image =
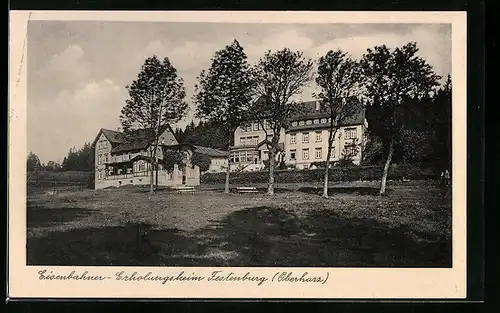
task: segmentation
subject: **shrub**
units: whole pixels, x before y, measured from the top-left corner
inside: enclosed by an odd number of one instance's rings
[[[208,156],[204,154],[196,153],[194,153],[192,157],[191,162],[192,164],[198,166],[200,169],[200,171],[204,172],[208,170],[210,167],[211,162],[211,158]]]
[[[381,179],[383,166],[380,165],[376,166],[363,166],[333,167],[329,169],[329,180],[333,182],[354,181],[377,181]],[[417,180],[437,179],[440,174],[431,168],[413,165],[401,165],[393,164],[389,170],[388,179],[393,180],[402,180],[403,178]],[[322,182],[324,175],[324,169],[319,168],[311,170],[275,170],[275,180],[279,183]],[[267,171],[244,172],[231,172],[231,182],[236,184],[253,183],[268,183],[268,175]],[[201,182],[207,184],[221,184],[225,182],[225,173],[206,173],[201,176]]]

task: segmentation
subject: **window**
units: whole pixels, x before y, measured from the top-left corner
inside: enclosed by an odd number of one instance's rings
[[[251,151],[247,152],[246,153],[246,160],[247,162],[251,162],[253,161],[253,157],[254,153]]]
[[[309,133],[303,133],[302,136],[302,142],[304,143],[308,143],[309,141]]]
[[[245,145],[246,143],[246,137],[241,137],[240,140],[240,145]]]
[[[308,169],[309,167],[309,165],[305,164],[304,166],[303,164],[303,169]]]
[[[145,166],[143,162],[140,162],[139,165],[139,171],[145,171]]]
[[[319,120],[317,119],[315,119],[314,122],[314,124],[319,124]]]
[[[327,123],[327,119],[326,118],[322,118],[321,121],[321,123]]]
[[[105,157],[105,163],[108,163],[108,155],[106,152]]]
[[[316,132],[315,134],[316,142],[321,142],[322,140],[322,133],[320,132]]]
[[[292,126],[297,126],[298,124],[295,120],[293,123],[292,121]]]
[[[307,120],[306,124],[309,125],[313,124],[312,123],[312,120]]]
[[[290,144],[295,144],[296,142],[296,134],[290,134]]]
[[[305,124],[305,122],[303,121],[299,121],[299,125],[301,125],[301,126]]]
[[[331,160],[333,158],[335,158],[335,146],[332,146],[331,148],[331,152],[330,156]]]
[[[253,123],[253,129],[254,131],[258,131],[259,130],[259,126],[261,126],[257,123]]]
[[[234,158],[234,162],[237,163],[241,162],[240,161],[239,157],[239,153],[237,151],[234,156],[236,156]]]
[[[102,172],[100,171],[98,171],[98,179],[101,180],[102,178]]]
[[[294,149],[292,150],[290,150],[290,160],[296,160],[296,150]]]
[[[328,118],[328,123],[331,123],[331,118]]]
[[[127,172],[128,174],[132,173],[132,168],[127,168]]]
[[[254,136],[253,139],[253,144],[256,145],[259,143],[259,136]]]
[[[356,132],[356,128],[348,128],[346,129],[345,130],[345,139],[355,139],[357,136]]]
[[[303,149],[302,152],[302,159],[305,160],[309,159],[309,149]]]
[[[321,159],[322,157],[322,148],[316,148],[315,151],[315,158],[317,159]]]
[[[345,149],[345,152],[346,156],[355,156],[357,153],[357,149],[355,147],[351,146],[347,146],[343,149]]]

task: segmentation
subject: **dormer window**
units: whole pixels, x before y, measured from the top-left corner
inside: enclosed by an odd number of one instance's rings
[[[319,124],[319,120],[317,119],[315,119],[314,122],[314,124]]]
[[[309,125],[313,124],[312,123],[312,120],[307,120],[306,124]]]
[[[305,124],[305,122],[303,121],[299,121],[299,125],[301,125],[301,126]]]
[[[326,118],[322,118],[324,119],[321,119],[321,123],[324,123],[322,124],[327,123],[327,119]]]
[[[292,126],[297,126],[298,124],[295,120],[293,123],[292,121]]]

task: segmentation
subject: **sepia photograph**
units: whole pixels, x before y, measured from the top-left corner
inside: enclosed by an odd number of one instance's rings
[[[27,265],[125,265],[202,266],[451,267],[451,28],[449,24],[278,25],[246,24],[95,22],[36,21],[28,23],[28,64]]]
[[[284,23],[242,22],[87,20],[50,20],[36,19],[27,21],[25,45],[26,99],[25,204],[25,222],[25,266],[43,266],[36,279],[52,279],[50,267],[184,267],[177,280],[197,280],[189,268],[220,267],[220,277],[210,271],[213,280],[259,280],[248,272],[244,278],[222,272],[224,268],[282,268],[281,281],[315,280],[311,273],[296,277],[285,268],[349,268],[450,269],[454,268],[455,230],[452,226],[452,188],[457,174],[453,156],[452,115],[452,93],[456,74],[452,77],[452,22],[350,22]]]

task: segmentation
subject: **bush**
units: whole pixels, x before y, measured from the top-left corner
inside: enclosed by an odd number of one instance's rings
[[[196,153],[194,153],[192,158],[191,161],[192,164],[198,166],[202,172],[209,170],[211,163],[211,158],[208,156],[204,154]]]
[[[381,179],[383,166],[353,166],[351,167],[332,167],[329,171],[329,181],[337,182],[354,181],[377,181]],[[412,165],[394,165],[389,169],[388,180],[398,180],[407,179],[418,180],[439,179],[439,172],[432,168]],[[324,169],[319,168],[311,170],[275,170],[275,180],[279,183],[322,182],[324,175]],[[236,184],[253,183],[268,183],[268,171],[256,171],[254,172],[235,172],[231,173],[231,182]],[[206,173],[201,176],[201,182],[207,184],[221,184],[225,182],[225,173]]]

